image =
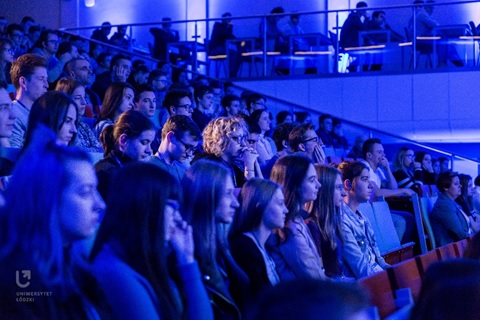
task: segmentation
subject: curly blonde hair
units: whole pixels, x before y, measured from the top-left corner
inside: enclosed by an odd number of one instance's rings
[[[203,147],[204,151],[208,153],[213,154],[219,157],[223,154],[229,144],[231,140],[231,134],[242,128],[244,135],[248,135],[248,127],[246,123],[243,118],[239,117],[220,117],[216,119],[211,121],[210,121],[203,131]]]

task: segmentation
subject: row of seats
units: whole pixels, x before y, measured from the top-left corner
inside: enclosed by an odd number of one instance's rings
[[[401,308],[410,308],[413,302],[417,299],[420,292],[422,277],[429,266],[435,262],[462,257],[467,247],[468,242],[472,239],[468,238],[436,249],[397,264],[386,270],[368,277],[359,280],[359,284],[369,292],[372,306],[376,306],[379,315],[382,319],[397,312],[401,312]]]

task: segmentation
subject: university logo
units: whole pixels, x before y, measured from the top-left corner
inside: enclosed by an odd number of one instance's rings
[[[25,288],[29,286],[30,285],[30,281],[27,281],[32,279],[31,278],[31,271],[29,270],[23,270],[21,271],[22,275],[22,280],[23,278],[27,280],[26,283],[21,283],[20,275],[20,271],[17,270],[16,273],[16,282],[17,286],[21,288]]]

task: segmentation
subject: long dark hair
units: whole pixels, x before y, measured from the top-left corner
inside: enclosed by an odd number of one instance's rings
[[[342,176],[339,170],[333,167],[324,165],[315,165],[316,172],[321,186],[319,190],[317,199],[313,203],[313,208],[312,213],[314,220],[319,227],[322,236],[324,240],[329,242],[332,250],[336,250],[337,244],[335,239],[335,235],[341,238],[343,234],[342,229],[342,222],[340,208],[336,207],[334,203],[335,181],[336,183],[337,176]]]
[[[216,262],[217,246],[222,244],[217,241],[215,218],[215,213],[220,201],[226,179],[231,176],[230,170],[225,166],[217,162],[202,159],[195,162],[187,171],[182,181],[182,184],[185,198],[183,211],[187,221],[192,227],[195,246],[195,254],[201,266],[213,265],[215,270],[218,270]]]
[[[473,210],[473,204],[472,197],[468,195],[468,183],[473,180],[471,176],[464,174],[459,174],[459,178],[461,186],[461,195],[454,200],[461,206],[463,211],[468,215],[470,215]]]
[[[126,82],[113,82],[108,88],[105,94],[102,105],[102,109],[100,114],[97,120],[97,123],[103,120],[109,119],[113,121],[120,106],[123,100],[124,94],[126,89],[130,88],[133,92],[135,96],[135,91],[134,87],[130,84]]]
[[[101,249],[104,243],[112,242],[119,245],[112,248],[122,251],[118,254],[123,257],[126,263],[136,271],[147,279],[157,295],[160,305],[161,318],[168,319],[179,319],[175,301],[168,278],[167,256],[165,240],[164,223],[164,210],[169,199],[181,202],[182,196],[181,187],[174,177],[164,170],[151,164],[135,163],[122,168],[112,182],[107,201],[107,210],[92,251],[91,259],[94,259]]]
[[[36,99],[31,108],[28,120],[28,129],[27,129],[24,147],[25,148],[31,143],[33,131],[38,127],[38,124],[42,124],[48,127],[56,134],[58,133],[66,119],[67,112],[70,105],[73,105],[77,114],[77,118],[75,124],[78,127],[79,122],[77,105],[74,100],[63,92],[55,91],[50,91],[45,93],[37,99]],[[75,133],[68,145],[72,145],[75,140],[76,135]]]
[[[281,186],[271,181],[258,178],[254,178],[247,181],[242,188],[240,198],[240,207],[237,213],[235,214],[233,222],[230,228],[229,239],[244,232],[250,232],[258,228],[260,225],[266,210],[276,191],[281,190]]]
[[[0,258],[6,258],[19,253],[27,255],[37,270],[42,281],[48,288],[52,288],[61,299],[73,293],[77,288],[69,267],[72,262],[68,257],[69,253],[62,238],[60,230],[60,213],[57,205],[62,199],[64,190],[72,181],[71,162],[76,161],[90,162],[90,158],[87,153],[79,149],[56,144],[56,138],[54,132],[40,124],[32,135],[32,140],[17,162],[8,188],[6,192],[6,208],[0,213]]]
[[[278,160],[273,167],[270,178],[270,180],[279,184],[283,188],[285,199],[285,203],[289,211],[286,218],[286,223],[299,215],[304,203],[302,203],[301,187],[310,165],[313,164],[312,160],[302,154],[293,154],[282,157]]]

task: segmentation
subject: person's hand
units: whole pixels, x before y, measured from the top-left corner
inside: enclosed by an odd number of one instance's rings
[[[118,65],[113,67],[114,76],[118,82],[126,82],[127,79],[130,72],[128,69],[129,68],[124,68],[124,67],[120,65],[119,67]]]
[[[313,156],[313,162],[316,163],[321,164],[325,164],[326,155],[323,149],[320,145],[316,145],[314,149]]]
[[[411,195],[415,194],[415,191],[411,190],[413,189],[404,188],[403,190],[402,188],[403,193],[408,196],[413,196]]]
[[[73,59],[73,57],[70,52],[65,52],[65,53],[59,56],[59,60],[65,64],[72,59]]]
[[[433,167],[430,161],[429,163],[426,164],[428,165],[423,164],[423,168],[427,171],[431,173],[435,172],[433,171]]]
[[[243,163],[244,167],[248,168],[249,169],[254,169],[254,165],[256,160],[259,156],[257,151],[256,150],[252,148],[245,147],[241,149],[241,156],[237,159],[239,160]]]
[[[388,170],[389,168],[389,164],[388,160],[385,156],[381,158],[378,164],[379,167],[382,167]]]
[[[176,226],[170,240],[171,245],[177,256],[178,262],[180,265],[192,263],[194,260],[194,244],[192,231],[192,227],[189,225],[180,218],[175,220]]]
[[[414,162],[413,165],[415,169],[418,169],[422,167],[422,164],[419,162]]]

